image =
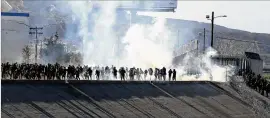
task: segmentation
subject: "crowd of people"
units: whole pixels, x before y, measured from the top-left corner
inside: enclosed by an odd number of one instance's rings
[[[166,67],[160,68],[150,68],[146,69],[131,67],[133,68],[124,67],[120,67],[118,70],[115,66],[107,67],[109,66],[103,67],[97,67],[99,66],[92,67],[86,66],[88,65],[82,66],[79,65],[77,66],[72,65],[64,66],[57,63],[55,64],[49,64],[45,65],[36,63],[34,64],[20,63],[22,64],[16,63],[11,63],[7,62],[1,64],[2,74],[2,79],[11,79],[18,80],[16,79],[39,80],[73,80],[71,79],[80,80],[108,80],[112,79],[116,80],[120,78],[121,81],[130,80],[141,80],[162,81],[160,80],[167,81],[176,81],[176,69],[170,69],[167,71]],[[270,81],[268,81],[260,75],[255,76],[255,73],[248,71],[243,74],[244,80],[248,86],[252,88],[262,94],[268,97],[270,92]]]
[[[248,86],[253,89],[257,91],[261,94],[266,96],[266,97],[270,96],[267,94],[270,94],[270,81],[269,81],[265,78],[263,78],[260,74],[256,76],[254,72],[249,71],[244,74],[243,75],[244,80],[247,86]]]
[[[116,80],[120,78],[120,80],[154,80],[152,81],[161,80],[165,81],[167,80],[172,81],[176,81],[176,70],[174,69],[169,69],[167,73],[167,71],[165,67],[161,68],[154,68],[156,69],[151,68],[143,70],[144,69],[132,67],[134,68],[122,67],[121,66],[118,70],[115,66],[107,67],[109,66],[104,67],[100,67],[96,66],[95,67],[81,66],[80,65],[76,66],[72,65],[64,66],[57,63],[55,64],[49,64],[45,65],[41,64],[34,63],[36,64],[16,63],[12,63],[6,62],[8,63],[3,63],[1,64],[2,72],[2,78],[5,79],[12,79],[16,80],[16,79],[39,80],[69,80],[73,79],[80,80],[84,79],[85,80],[103,80],[116,79]]]

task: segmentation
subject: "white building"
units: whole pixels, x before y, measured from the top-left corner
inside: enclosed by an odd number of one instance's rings
[[[4,62],[13,62],[17,61],[18,62],[22,61],[22,49],[30,40],[31,39],[29,33],[29,14],[27,13],[15,13],[5,12],[1,12],[1,61]]]

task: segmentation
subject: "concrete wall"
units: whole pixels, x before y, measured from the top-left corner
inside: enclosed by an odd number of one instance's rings
[[[11,62],[20,61],[22,60],[22,49],[28,42],[31,39],[29,35],[29,27],[25,25],[29,25],[29,14],[25,13],[15,13],[1,12],[1,57],[1,61],[3,62],[7,62],[7,61]]]
[[[155,82],[151,83],[144,81],[134,81],[130,82],[120,81],[69,81],[69,84],[65,84],[64,81],[16,81],[6,81],[2,81],[2,97],[1,112],[2,117],[30,117],[34,118],[45,117],[54,117],[58,118],[69,117],[83,117],[85,118],[94,117],[109,118],[107,117],[124,118],[134,118],[138,117],[143,118],[147,117],[168,118],[195,118],[202,117],[207,118],[226,117],[251,118],[260,116],[254,116],[252,108],[239,97],[235,97],[239,94],[230,94],[225,87],[221,89],[218,85],[211,82],[207,82],[203,81],[199,82],[175,82],[165,83]],[[227,87],[230,90],[237,93],[233,88]]]

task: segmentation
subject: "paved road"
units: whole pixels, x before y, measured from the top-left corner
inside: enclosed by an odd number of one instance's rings
[[[157,82],[153,83],[147,82],[132,82],[110,81],[72,81],[66,84],[62,81],[2,81],[2,103],[1,105],[2,117],[27,117],[31,118],[46,117],[103,117],[123,117],[127,118],[140,117],[158,117],[162,118],[169,117],[178,117],[182,118],[191,117],[193,118],[198,117],[203,118],[232,117],[247,118],[256,116],[249,106],[244,102],[236,97],[226,92],[213,83],[204,81],[198,82],[177,82],[165,83]]]

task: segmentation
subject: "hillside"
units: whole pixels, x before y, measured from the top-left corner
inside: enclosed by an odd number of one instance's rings
[[[258,41],[259,46],[261,50],[261,53],[270,53],[270,34],[254,33],[246,31],[234,29],[227,28],[223,26],[217,25],[215,25],[214,34],[215,37],[221,37],[225,38],[238,40],[253,41]],[[190,32],[190,37],[192,37],[192,35],[199,35],[200,32],[203,32],[203,28],[206,28],[206,39],[211,39],[211,24],[207,23],[203,23],[195,21],[184,20],[174,19],[168,19],[167,21],[167,25],[173,29],[178,30],[176,29],[180,29],[180,34],[183,28],[184,30],[189,30],[186,32]]]
[[[196,39],[203,40],[203,36],[200,36],[199,33],[202,33],[204,28],[206,28],[206,46],[210,46],[211,32],[211,24],[209,23],[205,23],[194,21],[178,19],[167,19],[166,24],[171,31],[176,35],[178,34],[179,38],[183,44],[187,43],[188,41]],[[218,38],[234,40],[241,41],[241,42],[245,41],[252,42],[257,41],[257,45],[259,46],[260,53],[265,54],[270,53],[270,34],[259,33],[255,33],[236,29],[233,29],[218,25],[215,25],[214,32],[214,37]],[[139,23],[142,24],[151,24],[153,20],[153,18],[148,16],[139,16],[135,18],[133,18],[133,22]]]

